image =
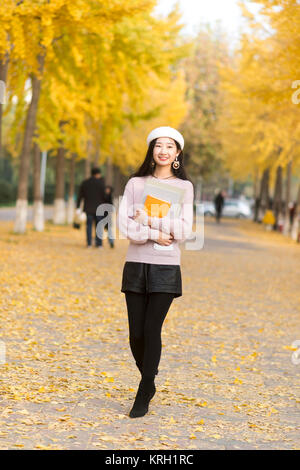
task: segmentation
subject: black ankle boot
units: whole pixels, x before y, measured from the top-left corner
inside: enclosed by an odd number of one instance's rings
[[[144,416],[148,412],[148,408],[150,400],[152,399],[155,394],[156,390],[154,382],[154,377],[148,377],[142,376],[136,396],[134,404],[129,414],[130,417],[133,418]]]

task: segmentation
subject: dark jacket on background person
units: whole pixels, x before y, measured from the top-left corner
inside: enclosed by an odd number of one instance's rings
[[[223,208],[224,202],[224,196],[223,198],[222,192],[219,192],[214,199],[214,202],[215,208],[217,212],[221,212]]]
[[[103,177],[99,178],[92,176],[82,182],[80,186],[78,195],[77,204],[77,208],[79,208],[81,200],[84,199],[84,206],[83,211],[90,214],[96,214],[97,207],[101,204],[106,203],[105,194],[105,183]]]

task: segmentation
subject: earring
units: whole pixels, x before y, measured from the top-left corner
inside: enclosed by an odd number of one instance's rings
[[[151,166],[154,167],[155,165],[155,163],[152,159]]]
[[[174,169],[178,169],[180,167],[180,163],[177,159],[177,155],[176,158],[172,165]]]

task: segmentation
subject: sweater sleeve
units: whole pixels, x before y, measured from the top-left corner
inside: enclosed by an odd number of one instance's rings
[[[137,222],[133,219],[135,212],[135,207],[136,203],[134,200],[132,179],[130,179],[126,185],[122,199],[119,207],[117,220],[117,224],[120,231],[127,238],[132,242],[136,244],[143,244],[147,242],[147,240],[157,240],[159,235],[159,230],[148,227],[150,226],[145,226]]]
[[[193,211],[194,191],[193,184],[189,181],[185,191],[183,203],[182,202],[180,217],[176,218],[168,215],[162,218],[155,217],[151,217],[151,228],[154,228],[168,234],[173,234],[175,240],[179,242],[183,242],[188,238],[192,231],[193,223]]]

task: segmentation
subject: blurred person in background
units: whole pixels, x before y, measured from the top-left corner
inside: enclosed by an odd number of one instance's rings
[[[216,194],[217,193],[214,199],[215,210],[216,212],[216,222],[219,223],[222,215],[222,212],[225,200],[225,193],[221,190],[216,190]]]
[[[111,248],[114,248],[114,240],[112,228],[112,214],[114,209],[113,204],[113,197],[112,199],[113,190],[112,186],[108,185],[106,186],[105,187],[105,202],[106,204],[110,204],[110,209],[104,211],[104,217],[108,219],[107,220],[105,224],[99,224],[98,229],[98,234],[101,239],[103,239],[103,229],[107,231],[108,233],[108,237],[109,243]]]
[[[105,203],[105,182],[103,177],[99,168],[92,168],[91,172],[91,176],[83,181],[80,186],[77,201],[77,208],[76,213],[80,215],[80,204],[83,199],[84,201],[84,205],[83,210],[86,214],[87,218],[86,223],[86,230],[87,246],[88,248],[92,246],[92,226],[95,221],[95,246],[100,248],[102,245],[102,238],[99,238],[96,231],[97,225],[105,216],[96,216],[97,207],[101,204]]]

